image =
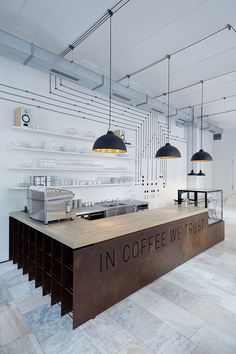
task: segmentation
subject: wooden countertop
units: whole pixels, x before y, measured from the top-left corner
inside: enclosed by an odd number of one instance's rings
[[[146,210],[141,212],[128,214],[107,218],[90,221],[79,218],[59,222],[55,222],[45,225],[41,222],[32,219],[24,212],[19,211],[10,213],[10,216],[41,232],[66,245],[73,249],[79,248],[111,239],[160,225],[164,224],[191,216],[207,212],[207,209],[193,206],[188,207],[176,206],[169,206],[171,207],[159,208],[150,210]]]

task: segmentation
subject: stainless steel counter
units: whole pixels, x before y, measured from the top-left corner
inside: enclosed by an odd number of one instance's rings
[[[73,212],[75,212],[76,216],[82,216],[93,213],[106,212],[107,216],[111,216],[115,215],[116,210],[119,215],[118,210],[127,207],[129,211],[127,212],[132,212],[130,207],[133,207],[133,212],[138,211],[138,208],[143,205],[148,205],[148,202],[147,202],[136,200],[126,199],[128,200],[120,200],[112,202],[101,202],[97,203],[96,202],[94,206],[82,207],[73,209]]]

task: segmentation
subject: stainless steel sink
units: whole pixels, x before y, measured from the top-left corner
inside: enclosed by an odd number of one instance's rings
[[[133,206],[129,206],[125,204],[121,204],[120,202],[120,204],[116,206],[113,208],[108,208],[106,211],[106,217],[109,217],[116,216],[129,213],[133,213],[134,212],[134,208]]]
[[[102,206],[107,207],[115,207],[127,205],[125,203],[115,202],[104,202],[106,203],[101,203]]]

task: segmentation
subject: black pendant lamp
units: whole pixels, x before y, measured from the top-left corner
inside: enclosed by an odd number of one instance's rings
[[[189,174],[188,172],[188,176],[195,176],[198,175],[194,172],[193,168]]]
[[[168,129],[167,143],[163,146],[157,150],[155,157],[156,158],[161,158],[165,159],[174,158],[180,158],[181,156],[180,151],[174,146],[169,143],[170,123],[170,106],[169,102],[170,90],[170,56],[168,56],[168,88],[167,97],[168,101],[167,120],[167,131]]]
[[[203,117],[203,81],[201,81],[202,86],[201,97],[201,149],[192,156],[191,161],[198,162],[211,162],[212,160],[212,158],[210,154],[202,149],[202,133],[203,127],[202,129]]]
[[[105,153],[126,153],[127,151],[126,145],[122,139],[114,134],[111,130],[111,103],[112,89],[111,85],[112,79],[111,80],[112,56],[112,17],[113,13],[111,10],[107,10],[110,16],[110,65],[109,78],[109,121],[108,130],[106,134],[99,137],[95,142],[93,146],[92,151],[96,152]]]
[[[192,149],[191,153],[193,153],[193,145],[194,129],[194,107],[192,107]],[[194,172],[193,166],[193,162],[192,164],[192,168],[190,173],[188,173],[188,176],[194,176],[198,175]]]
[[[195,174],[198,176],[206,176],[206,174],[202,172],[201,168],[199,172],[200,173]]]

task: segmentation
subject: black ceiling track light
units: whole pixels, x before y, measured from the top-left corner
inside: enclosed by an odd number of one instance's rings
[[[203,122],[203,81],[201,81],[202,88],[201,91],[201,118],[200,116],[201,122],[201,147],[199,151],[193,154],[192,158],[191,159],[192,162],[211,162],[212,160],[212,159],[211,155],[207,152],[203,150],[202,145],[202,140]]]
[[[111,130],[111,109],[112,101],[111,103],[112,91],[112,80],[111,76],[112,70],[112,17],[113,13],[111,10],[107,10],[110,16],[110,38],[109,45],[110,43],[109,52],[109,58],[110,62],[109,71],[109,121],[108,130],[106,134],[99,137],[95,142],[93,146],[92,151],[96,152],[105,153],[126,153],[127,151],[126,145],[122,139],[114,134]]]
[[[167,104],[167,129],[168,133],[167,138],[167,142],[165,145],[158,149],[158,150],[156,153],[155,158],[161,158],[165,159],[174,158],[180,158],[181,156],[180,151],[174,146],[169,143],[170,127],[170,106],[169,102],[170,90],[170,56],[168,56],[168,81]]]

